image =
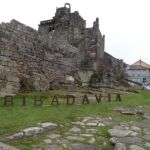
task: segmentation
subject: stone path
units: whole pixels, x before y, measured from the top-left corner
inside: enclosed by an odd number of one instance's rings
[[[78,119],[74,122],[70,124],[59,125],[49,122],[40,124],[36,127],[32,127],[24,129],[20,132],[5,138],[6,141],[13,140],[17,140],[23,138],[27,138],[30,136],[32,136],[43,133],[43,132],[47,132],[47,137],[43,140],[44,146],[38,145],[33,146],[33,150],[43,150],[41,149],[50,150],[101,150],[103,146],[108,145],[112,146],[112,149],[117,150],[149,150],[150,148],[150,112],[149,114],[150,109],[142,108],[144,107],[140,107],[136,110],[136,114],[142,114],[144,119],[139,122],[127,122],[129,123],[122,122],[118,122],[114,120],[110,117],[106,118],[90,117],[90,116],[82,118],[76,118]],[[121,115],[132,115],[134,114],[125,113]],[[61,132],[60,128],[61,129],[65,129],[65,131]],[[130,112],[132,111],[129,108]],[[105,134],[102,132],[105,131]],[[8,150],[6,149],[1,149],[4,150]]]
[[[119,112],[120,112],[125,115],[129,115],[142,114],[144,119],[139,122],[119,123],[119,124],[114,126],[113,128],[108,130],[109,133],[111,137],[109,141],[113,145],[115,150],[127,150],[125,149],[134,150],[149,150],[150,148],[150,107],[148,106],[143,106],[145,107],[140,106],[135,110],[130,109],[126,109],[126,113],[122,113],[124,110],[124,108],[120,108],[118,107]],[[133,112],[134,113],[129,113],[129,112]],[[117,110],[116,108],[115,106],[115,110]]]
[[[63,135],[55,131],[53,133],[51,132],[44,141],[46,150],[50,150],[53,149],[54,146],[55,150],[60,150],[64,149],[69,150],[99,150],[101,146],[96,144],[98,139],[98,129],[101,128],[105,127],[107,123],[112,124],[113,124],[113,122],[111,118],[106,118],[102,119],[100,118],[86,117],[81,119],[79,119],[75,122],[72,122],[69,129],[65,132],[64,131]],[[100,136],[99,137],[100,139]]]

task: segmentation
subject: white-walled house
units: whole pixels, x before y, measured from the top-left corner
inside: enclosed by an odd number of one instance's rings
[[[129,80],[139,83],[146,85],[150,85],[150,65],[141,60],[138,61],[133,64],[129,66],[128,67],[127,72],[128,76],[128,80]],[[129,83],[129,84],[134,85],[134,83],[130,82]]]

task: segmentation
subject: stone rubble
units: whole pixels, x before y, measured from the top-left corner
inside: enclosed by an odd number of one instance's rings
[[[54,129],[58,127],[56,124],[47,122],[45,123],[43,123],[39,126],[42,126],[40,127],[44,129],[42,130],[49,130]]]

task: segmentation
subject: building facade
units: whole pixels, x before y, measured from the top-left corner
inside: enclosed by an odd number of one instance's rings
[[[128,75],[129,84],[133,85],[137,83],[143,84],[145,85],[149,85],[150,83],[150,65],[141,60],[138,61],[128,67],[127,71]]]

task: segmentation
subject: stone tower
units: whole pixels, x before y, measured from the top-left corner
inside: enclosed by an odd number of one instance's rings
[[[55,16],[50,20],[41,21],[39,26],[39,30],[38,30],[40,35],[43,40],[48,42],[50,46],[54,47],[53,46],[56,41],[59,41],[57,42],[58,46],[60,44],[58,43],[63,41],[64,47],[65,49],[65,45],[70,45],[73,47],[77,48],[79,51],[79,56],[81,56],[75,59],[79,60],[77,62],[79,68],[83,68],[98,69],[102,60],[103,60],[104,54],[104,50],[105,36],[101,34],[101,33],[99,29],[99,21],[98,17],[94,23],[92,28],[86,28],[86,21],[80,16],[78,11],[72,12],[71,11],[71,6],[68,2],[63,6],[65,7],[57,8],[56,11]]]

